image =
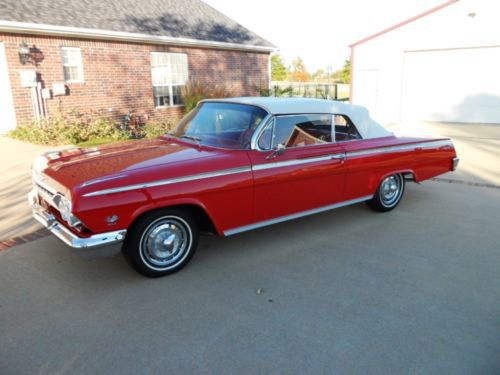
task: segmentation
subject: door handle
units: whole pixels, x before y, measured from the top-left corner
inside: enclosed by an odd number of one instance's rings
[[[346,157],[346,154],[344,153],[340,154],[336,154],[330,155],[330,159],[335,160],[345,161]]]

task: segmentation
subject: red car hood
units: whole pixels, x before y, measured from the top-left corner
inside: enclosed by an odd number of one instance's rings
[[[154,140],[132,141],[90,148],[76,148],[49,155],[48,167],[44,170],[45,174],[69,189],[84,183],[94,183],[105,179],[129,175],[141,169],[180,163],[190,160],[215,156],[216,152],[212,150],[204,150],[193,145],[166,138],[159,138]]]

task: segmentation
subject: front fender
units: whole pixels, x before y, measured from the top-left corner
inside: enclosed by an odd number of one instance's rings
[[[214,217],[210,211],[203,202],[197,199],[191,198],[176,198],[174,199],[168,199],[157,201],[151,201],[147,204],[137,208],[132,214],[129,226],[134,222],[142,215],[153,210],[178,206],[193,206],[203,210],[208,217],[212,223],[216,231],[219,235],[223,235],[223,233]]]

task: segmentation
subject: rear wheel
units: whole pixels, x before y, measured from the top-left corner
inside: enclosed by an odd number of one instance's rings
[[[149,277],[158,277],[173,273],[184,267],[192,257],[197,247],[199,234],[197,223],[186,211],[174,209],[165,209],[146,214],[134,223],[127,234],[123,248],[123,254],[130,264],[140,273]]]
[[[368,206],[375,211],[380,212],[386,212],[391,210],[395,208],[400,202],[404,192],[405,182],[403,176],[400,174],[395,174],[385,178],[380,184],[375,194],[372,199],[367,202]]]

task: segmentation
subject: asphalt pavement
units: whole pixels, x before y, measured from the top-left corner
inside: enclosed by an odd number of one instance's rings
[[[395,373],[498,374],[500,370],[500,245],[499,237],[500,189],[431,181],[420,185],[410,184],[400,205],[390,213],[375,213],[360,204],[227,238],[203,237],[198,252],[188,267],[175,275],[158,279],[146,279],[135,273],[120,256],[95,261],[83,260],[52,236],[0,252],[0,374],[95,374],[180,373],[253,374],[308,373],[391,374]]]

